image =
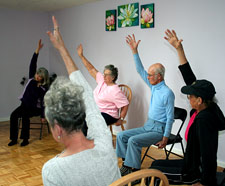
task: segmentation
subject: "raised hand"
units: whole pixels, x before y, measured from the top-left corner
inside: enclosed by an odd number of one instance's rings
[[[57,21],[54,16],[52,16],[53,26],[54,24],[54,29],[53,33],[49,31],[47,33],[53,45],[59,52],[65,64],[69,75],[73,72],[78,70],[78,69],[72,58],[65,45],[61,35],[59,31],[59,27]]]
[[[63,48],[65,48],[65,46],[61,35],[59,31],[59,27],[57,21],[54,16],[52,16],[53,26],[54,24],[54,29],[53,33],[49,31],[47,33],[54,47],[59,50]]]
[[[77,48],[77,52],[79,57],[82,57],[83,55],[83,48],[81,43]]]
[[[171,32],[168,28],[165,32],[165,33],[167,37],[164,37],[164,39],[166,39],[175,49],[179,49],[181,46],[182,48],[182,46],[181,42],[184,40],[180,39],[180,41],[177,37],[176,33],[173,29]]]
[[[41,38],[38,43],[38,46],[35,52],[37,53],[35,54],[38,54],[40,50],[41,50],[44,45],[42,42]]]
[[[130,47],[133,53],[134,54],[138,53],[137,49],[140,42],[140,40],[137,41],[137,43],[134,35],[133,33],[131,37],[129,34],[126,38],[126,41],[127,43]]]

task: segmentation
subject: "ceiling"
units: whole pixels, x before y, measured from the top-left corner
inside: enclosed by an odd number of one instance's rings
[[[59,10],[66,8],[73,7],[71,6],[76,6],[87,3],[99,1],[101,0],[0,0],[0,7],[2,7],[12,9],[22,10],[41,11],[45,11],[47,12]]]

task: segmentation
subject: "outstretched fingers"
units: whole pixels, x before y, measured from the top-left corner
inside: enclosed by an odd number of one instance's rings
[[[43,44],[41,39],[40,38],[38,45],[39,51],[43,46],[45,44]]]
[[[54,30],[57,31],[59,30],[58,22],[57,21],[55,17],[56,16],[52,16],[53,26],[54,24]]]
[[[79,44],[77,48],[77,52],[80,57],[83,55],[83,49],[82,44]]]
[[[173,34],[172,33],[168,28],[165,32],[165,33],[167,36],[167,40],[171,38],[172,36],[173,38]]]
[[[126,38],[126,42],[129,44],[132,40],[132,38],[129,34]]]

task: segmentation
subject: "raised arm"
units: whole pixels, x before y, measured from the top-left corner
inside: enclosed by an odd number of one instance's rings
[[[170,31],[168,28],[165,32],[165,33],[167,37],[164,37],[177,51],[180,63],[180,65],[186,64],[187,62],[187,61],[184,51],[182,44],[182,41],[184,40],[180,39],[180,40],[178,39],[175,31],[174,30]]]
[[[47,33],[51,41],[54,46],[59,52],[64,62],[69,75],[73,72],[78,70],[78,69],[70,55],[67,49],[64,44],[64,42],[59,31],[59,27],[57,21],[54,16],[52,16],[53,26],[54,24],[54,29],[53,33],[49,31]]]
[[[41,38],[38,43],[38,46],[36,50],[35,51],[36,54],[39,54],[39,51],[43,48],[44,44],[43,45]]]
[[[96,69],[86,58],[83,54],[83,47],[81,43],[77,48],[77,51],[78,55],[81,59],[84,65],[87,69],[91,76],[95,79],[96,79],[96,75],[98,71]]]
[[[92,89],[75,64],[64,44],[63,40],[59,31],[58,23],[57,22],[54,16],[52,18],[54,26],[54,31],[52,34],[49,30],[47,33],[48,34],[51,41],[54,46],[59,52],[62,57],[67,69],[71,81],[76,84],[81,86],[84,88],[83,97],[86,108],[86,119],[88,127],[88,137],[92,139],[97,138],[101,139],[107,143],[107,145],[112,145],[112,137],[103,117],[102,117],[98,107],[93,97],[93,91]]]
[[[186,58],[183,47],[181,43],[184,40],[180,39],[180,40],[178,39],[175,31],[173,30],[171,31],[167,29],[165,33],[166,33],[167,37],[164,37],[177,51],[179,58],[180,64],[179,68],[183,77],[184,80],[187,85],[189,85],[196,81],[196,78]]]
[[[29,79],[34,77],[37,69],[37,61],[40,49],[41,50],[43,46],[41,39],[40,39],[38,43],[37,50],[36,48],[35,52],[32,57],[29,68]]]
[[[126,41],[130,48],[133,54],[134,60],[136,67],[137,72],[139,73],[142,78],[147,84],[147,85],[151,87],[150,81],[149,83],[147,76],[148,78],[148,73],[146,72],[139,56],[138,51],[137,49],[140,42],[140,40],[136,41],[135,36],[133,33],[131,37],[129,34],[126,38]]]
[[[138,50],[137,49],[140,42],[140,41],[139,39],[136,43],[135,35],[133,33],[131,37],[129,34],[126,38],[126,41],[128,45],[129,45],[131,50],[133,54],[137,54],[138,52]]]

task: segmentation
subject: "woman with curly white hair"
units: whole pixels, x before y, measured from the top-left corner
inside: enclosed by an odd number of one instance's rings
[[[50,90],[46,93],[45,100],[46,111],[45,109],[46,118],[49,122],[54,139],[65,146],[65,150],[63,152],[47,162],[42,169],[43,185],[61,185],[92,186],[94,185],[103,186],[109,185],[120,177],[120,172],[118,166],[117,158],[112,145],[112,139],[111,134],[94,100],[91,88],[73,61],[63,42],[56,19],[53,16],[54,33],[48,32],[50,39],[54,46],[59,52],[63,59],[69,74],[70,81],[65,78],[58,78],[51,86]],[[88,134],[86,138],[81,130],[85,121],[85,116],[88,127]]]

